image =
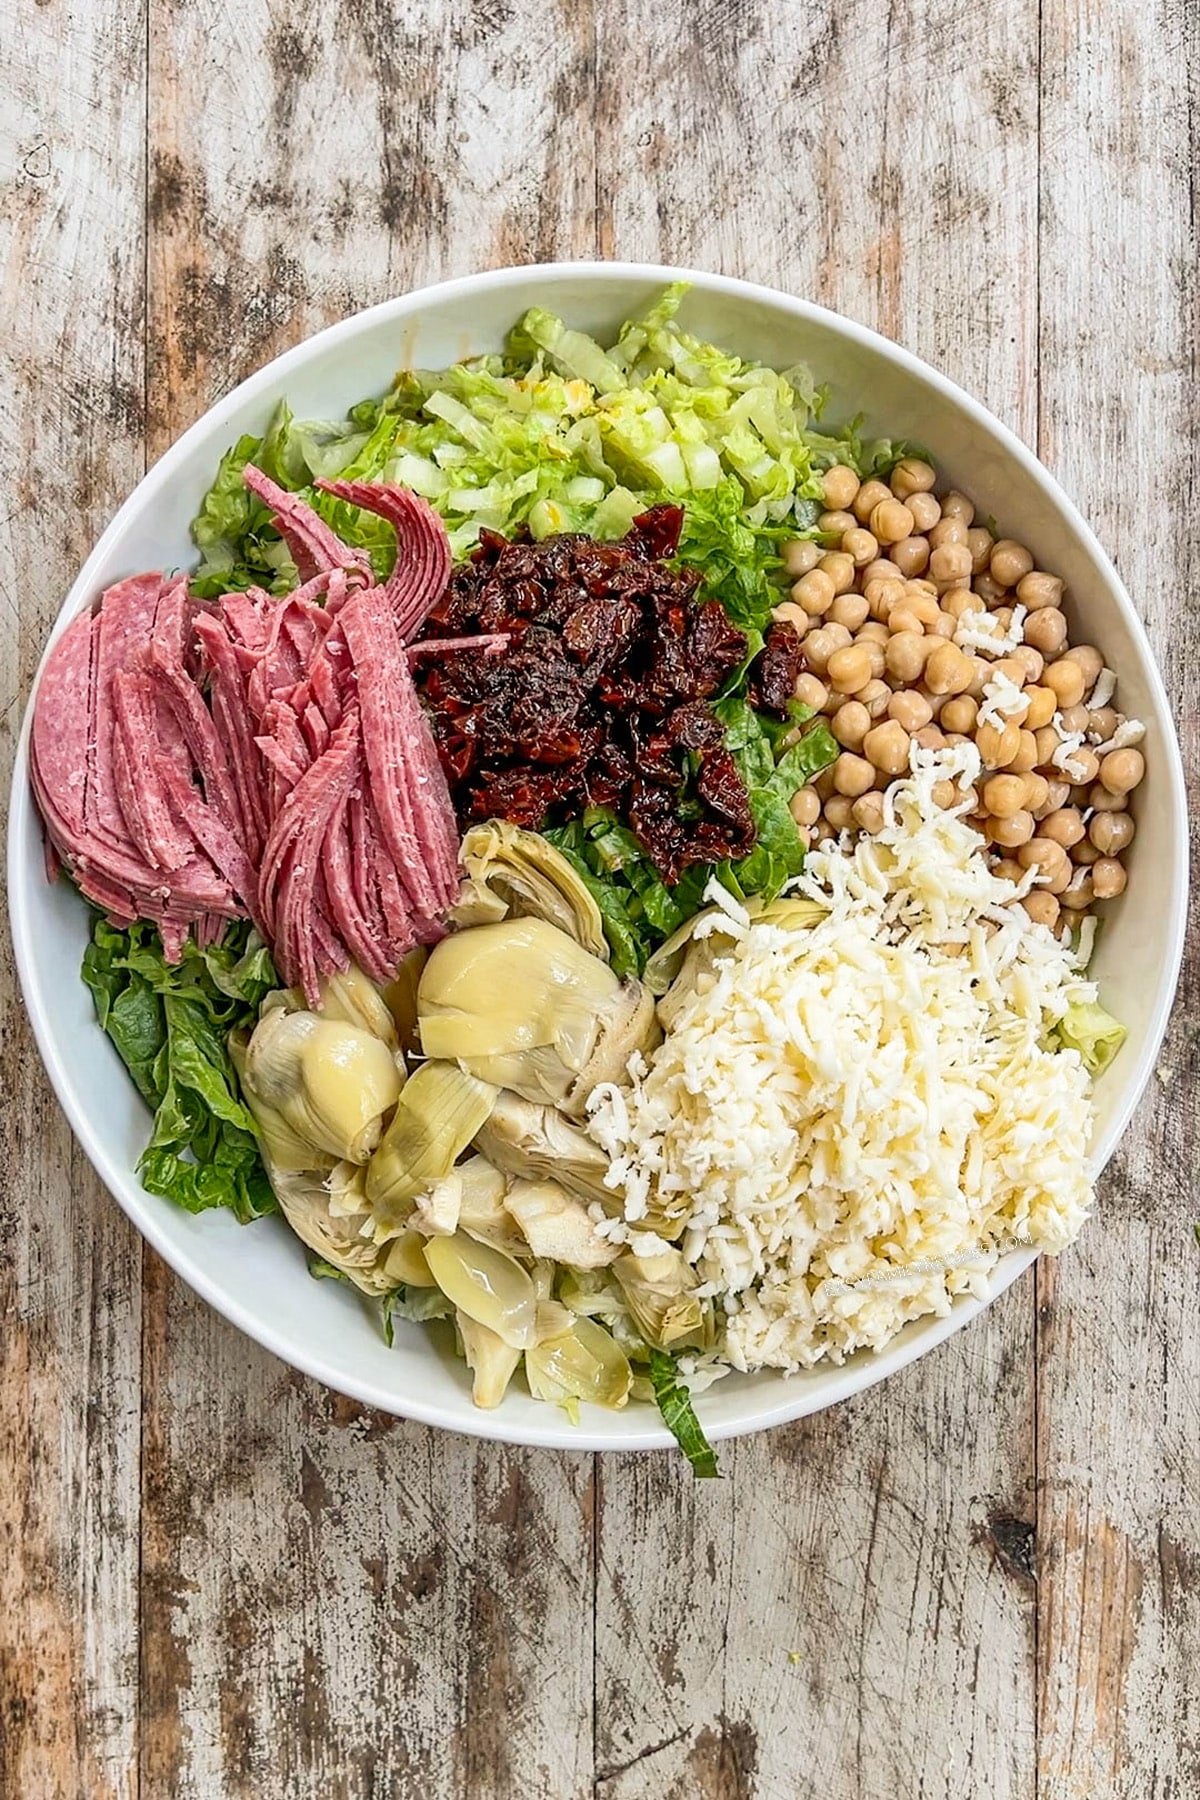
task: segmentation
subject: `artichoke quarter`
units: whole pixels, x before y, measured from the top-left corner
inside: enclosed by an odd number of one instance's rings
[[[418,1018],[423,1050],[427,1056],[455,1060],[473,1075],[534,1102],[579,1110],[598,1081],[619,1077],[633,1051],[650,1049],[657,1031],[652,998],[637,981],[622,982],[605,963],[556,926],[526,916],[466,929],[443,940],[430,954],[418,990]]]
[[[367,1160],[379,1139],[384,1114],[396,1103],[404,1078],[390,1047],[366,1029],[343,1020],[277,1006],[262,1016],[241,1058],[239,1071],[247,1101],[261,1126],[280,1166],[296,1168],[300,1145],[311,1146],[306,1166],[311,1167],[324,1156],[360,1164]]]
[[[403,1088],[388,1128],[369,1162],[366,1179],[366,1193],[380,1238],[393,1232],[410,1219],[416,1198],[450,1175],[456,1162],[490,1114],[496,1098],[496,1088],[449,1062],[427,1062],[419,1067]]]
[[[621,1210],[620,1195],[605,1184],[610,1162],[601,1147],[578,1125],[551,1107],[537,1105],[510,1092],[501,1092],[485,1124],[476,1132],[476,1147],[496,1169],[510,1175],[536,1181],[548,1178],[585,1201],[598,1201],[613,1213]]]
[[[460,858],[467,878],[451,917],[464,928],[521,916],[537,918],[556,926],[589,952],[607,961],[609,953],[600,910],[595,898],[572,865],[545,837],[497,818],[470,828],[462,840]]]

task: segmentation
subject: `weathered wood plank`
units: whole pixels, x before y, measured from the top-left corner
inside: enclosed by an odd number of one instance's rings
[[[1200,1664],[1200,1258],[1191,1229],[1200,1212],[1198,1121],[1200,952],[1195,927],[1162,1068],[1103,1185],[1097,1221],[1069,1256],[1039,1274],[1040,1793],[1044,1800],[1139,1800],[1200,1791],[1200,1739],[1195,1673]],[[1200,16],[1185,0],[1115,13],[1075,0],[1046,0],[1043,10],[1041,452],[1080,502],[1115,558],[1144,617],[1168,680],[1194,788],[1199,751],[1195,597],[1200,576],[1191,518],[1197,482],[1197,276],[1194,172],[1200,145],[1194,83],[1200,64]]]
[[[74,1144],[41,1069],[17,986],[6,930],[0,938],[0,1159],[0,1794],[32,1797],[133,1795],[136,1791],[138,1410],[138,1242]],[[27,684],[63,594],[108,514],[142,471],[143,23],[140,6],[97,5],[69,23],[61,10],[0,7],[7,79],[0,115],[0,241],[5,327],[0,353],[0,440],[5,444],[6,494],[0,522],[0,785],[5,795]]]
[[[979,1323],[923,1364],[832,1415],[727,1450],[728,1483],[697,1492],[669,1458],[602,1465],[597,1598],[597,1756],[600,1791],[615,1800],[701,1795],[889,1800],[896,1794],[1031,1796],[1035,1777],[1034,1689],[1032,1289],[1024,1282]],[[745,1],[734,7],[604,9],[598,39],[601,121],[599,203],[605,252],[722,267],[816,298],[891,333],[962,381],[1032,441],[1036,426],[1036,4],[1023,0],[997,8],[965,61],[956,52],[963,15],[944,0],[777,9]],[[629,84],[627,44],[636,39],[643,78]]]
[[[147,1793],[316,1796],[472,1794],[567,1799],[590,1792],[592,1765],[592,1480],[590,1459],[510,1452],[399,1424],[346,1404],[257,1352],[147,1259],[142,1783]],[[420,282],[495,262],[591,250],[590,34],[587,10],[566,5],[479,8],[469,16],[430,2],[416,8],[252,5],[231,35],[226,10],[208,0],[185,9],[155,3],[152,28],[151,421],[156,450],[248,369],[326,321]]]

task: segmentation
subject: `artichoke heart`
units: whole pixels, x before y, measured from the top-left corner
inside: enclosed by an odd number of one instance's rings
[[[582,1128],[551,1107],[536,1105],[510,1092],[501,1092],[486,1123],[476,1132],[476,1147],[494,1167],[510,1175],[535,1180],[549,1178],[585,1201],[599,1201],[612,1213],[621,1212],[620,1192],[605,1186],[610,1162],[602,1149]]]
[[[451,917],[463,928],[497,922],[507,917],[534,917],[555,926],[594,955],[608,961],[609,952],[600,909],[592,893],[563,854],[539,834],[498,819],[471,827],[462,841],[460,857],[467,878]]]
[[[628,1400],[633,1373],[628,1359],[607,1330],[593,1319],[577,1316],[570,1331],[526,1350],[525,1363],[527,1380],[533,1397],[558,1403],[573,1397],[613,1409],[622,1408]]]
[[[601,1237],[586,1207],[577,1197],[570,1195],[558,1181],[545,1178],[534,1180],[517,1178],[511,1183],[504,1203],[535,1256],[577,1268],[599,1268],[613,1262],[619,1253],[618,1248]]]
[[[623,984],[607,965],[556,927],[536,918],[515,918],[462,931],[442,941],[430,955],[417,992],[422,1047],[426,1056],[455,1059],[473,1074],[534,1102],[579,1103],[583,1086],[589,1091],[613,1059],[603,1048],[611,1033],[620,1065],[654,1032],[653,1007],[643,1004],[640,983]]]
[[[252,1110],[270,1109],[296,1137],[331,1157],[357,1163],[365,1162],[378,1142],[384,1113],[394,1106],[404,1080],[391,1050],[372,1033],[345,1021],[277,1007],[265,1013],[254,1030],[245,1053],[242,1080]]]
[[[387,1007],[399,1040],[400,1048],[405,1055],[419,1054],[420,1048],[417,1026],[417,995],[418,985],[429,953],[424,946],[416,946],[404,958],[394,980],[383,989],[381,997]]]
[[[664,1350],[687,1344],[699,1345],[705,1337],[706,1311],[695,1290],[698,1284],[696,1274],[679,1250],[671,1249],[647,1256],[624,1254],[613,1265],[612,1272],[624,1295],[632,1319],[649,1344]]]
[[[538,1296],[529,1273],[515,1259],[489,1245],[459,1233],[451,1237],[432,1237],[424,1247],[426,1261],[441,1291],[462,1312],[497,1335],[506,1345],[524,1350],[536,1343]]]
[[[319,1013],[322,1018],[342,1021],[368,1031],[395,1052],[399,1043],[395,1022],[381,992],[355,964],[347,969],[323,980]]]
[[[238,1076],[244,1100],[257,1125],[263,1159],[273,1183],[276,1169],[284,1174],[319,1171],[323,1173],[332,1169],[337,1159],[314,1146],[310,1139],[299,1134],[275,1107],[262,1100],[252,1089],[247,1079],[246,1067],[250,1036],[242,1030],[229,1034],[227,1047]]]
[[[498,1406],[521,1359],[521,1350],[508,1344],[497,1334],[458,1307],[456,1311],[456,1323],[465,1358],[473,1376],[472,1396],[475,1405],[485,1410]]]
[[[371,1159],[366,1177],[366,1195],[381,1236],[406,1223],[417,1195],[448,1176],[490,1112],[497,1094],[494,1087],[450,1063],[432,1062],[422,1064],[404,1086],[388,1129]]]
[[[735,935],[729,915],[723,908],[713,905],[701,910],[683,924],[650,955],[643,973],[643,980],[654,996],[664,996],[683,973],[689,990],[700,970],[710,968],[719,947],[714,941]],[[819,902],[797,896],[783,896],[765,904],[759,896],[751,896],[742,904],[751,921],[775,924],[786,931],[807,928],[826,916],[828,909]],[[663,1008],[660,1000],[659,1015],[663,1020]]]

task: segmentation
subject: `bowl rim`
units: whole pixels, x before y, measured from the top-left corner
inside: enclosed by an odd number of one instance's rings
[[[840,313],[772,287],[713,272],[644,262],[569,260],[508,266],[432,283],[362,309],[302,339],[260,367],[204,412],[145,473],[101,534],[66,595],[44,645],[26,703],[13,766],[8,825],[7,870],[10,921],[18,979],[43,1063],[70,1126],[103,1184],[145,1239],[186,1283],[230,1322],[289,1366],[362,1403],[397,1417],[483,1439],[559,1450],[632,1451],[674,1447],[672,1435],[647,1412],[647,1423],[620,1432],[558,1420],[552,1408],[545,1426],[505,1424],[504,1408],[448,1418],[442,1406],[386,1392],[369,1380],[353,1380],[263,1322],[196,1264],[185,1244],[172,1240],[157,1201],[140,1187],[134,1172],[119,1166],[97,1139],[48,1024],[32,956],[33,920],[20,897],[25,861],[23,847],[32,801],[27,762],[33,700],[49,650],[72,617],[92,598],[97,571],[130,520],[166,488],[189,453],[249,401],[278,397],[295,369],[373,325],[473,293],[499,292],[537,280],[581,279],[601,285],[639,281],[651,286],[683,281],[699,290],[760,303],[833,330],[935,388],[1014,458],[1105,571],[1127,626],[1140,651],[1148,690],[1162,721],[1166,766],[1157,771],[1160,801],[1171,808],[1171,835],[1181,848],[1165,899],[1165,949],[1159,986],[1138,1068],[1131,1075],[1122,1104],[1093,1150],[1092,1167],[1098,1178],[1127,1128],[1155,1066],[1178,984],[1186,930],[1188,855],[1186,788],[1174,716],[1148,637],[1122,579],[1087,521],[1054,477],[1014,432],[958,384],[904,347]],[[921,1336],[832,1370],[816,1397],[800,1386],[744,1422],[733,1420],[706,1428],[714,1442],[736,1438],[799,1419],[866,1390],[928,1353],[973,1320],[1036,1260],[1036,1250],[1011,1251],[992,1269],[984,1298],[959,1298],[945,1316],[925,1321]]]

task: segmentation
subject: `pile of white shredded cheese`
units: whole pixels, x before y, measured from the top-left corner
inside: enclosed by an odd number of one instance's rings
[[[1045,1048],[1048,1033],[1072,1003],[1096,998],[1075,954],[1013,903],[1022,891],[988,871],[982,841],[957,812],[938,809],[932,787],[945,777],[969,784],[980,772],[973,745],[914,753],[914,771],[886,795],[881,832],[812,853],[795,892],[827,904],[828,914],[806,929],[753,920],[720,889],[720,934],[672,1000],[670,1029],[656,1052],[631,1066],[629,1086],[606,1086],[593,1095],[590,1130],[610,1158],[610,1186],[625,1194],[622,1218],[597,1221],[605,1233],[646,1253],[659,1246],[652,1222],[684,1207],[683,1250],[726,1315],[719,1355],[739,1369],[795,1369],[885,1344],[909,1319],[947,1312],[956,1293],[980,1293],[998,1255],[1021,1242],[1058,1250],[1077,1234],[1092,1199],[1087,1150],[1093,1115],[1089,1078],[1076,1052]]]

